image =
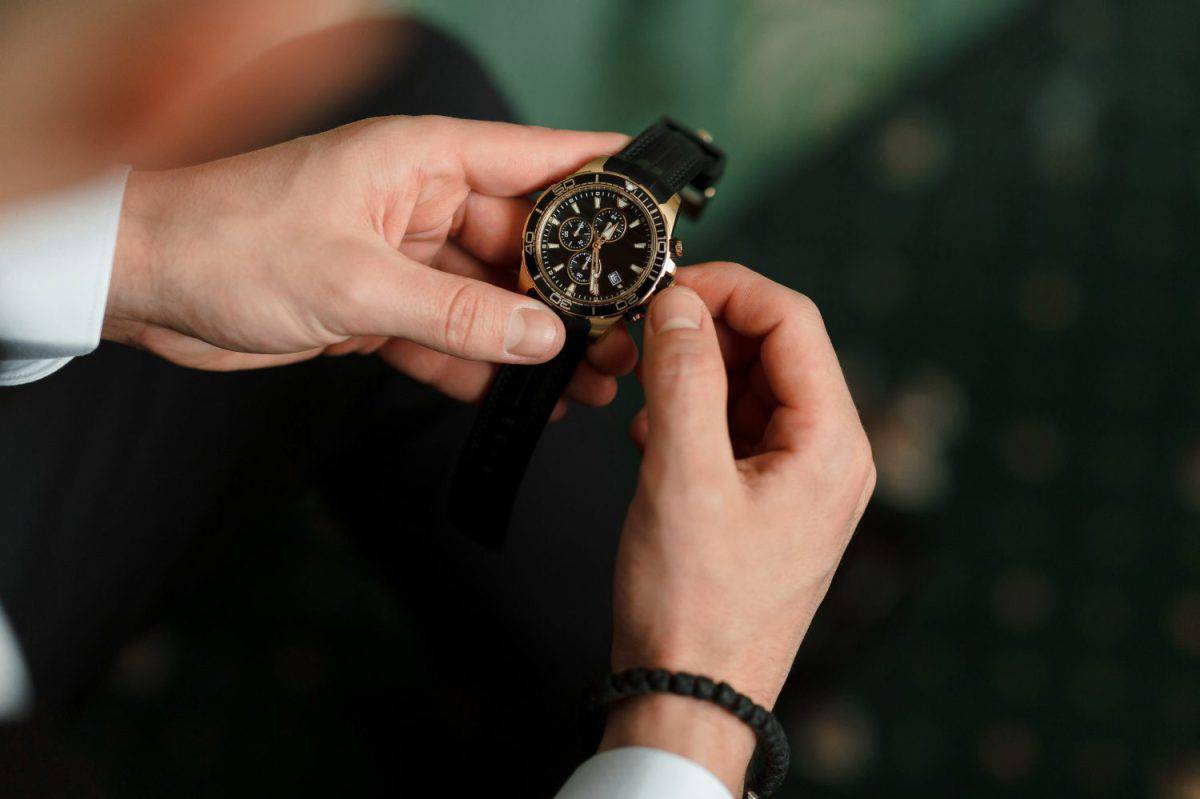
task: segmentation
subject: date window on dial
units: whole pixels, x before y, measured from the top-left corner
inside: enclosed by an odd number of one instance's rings
[[[619,273],[615,272],[608,272],[607,277],[611,285],[615,287],[622,285],[622,279]]]

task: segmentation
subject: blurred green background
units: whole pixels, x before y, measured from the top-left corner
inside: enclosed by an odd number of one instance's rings
[[[932,70],[1028,3],[1023,0],[855,0],[816,2],[731,2],[727,0],[621,0],[551,4],[530,1],[491,3],[474,0],[418,0],[395,3],[466,40],[492,72],[522,118],[537,124],[582,129],[614,129],[634,134],[664,113],[709,130],[733,157],[720,189],[724,201],[713,206],[699,234],[709,240],[737,222],[739,209],[759,198],[764,182],[776,182],[781,168],[814,157],[851,124],[899,90]]]
[[[823,309],[873,440],[881,480],[875,506],[809,643],[820,663],[802,662],[781,707],[796,753],[784,797],[917,796],[1139,796],[1200,798],[1200,366],[1194,355],[1200,330],[1200,105],[1200,5],[1179,1],[880,0],[510,3],[421,0],[406,7],[461,37],[481,56],[526,122],[635,132],[663,112],[711,130],[730,155],[729,175],[702,226],[688,226],[689,260],[739,260],[812,296]],[[278,536],[299,542],[286,552],[264,545],[174,624],[126,650],[108,690],[90,709],[94,747],[120,761],[148,748],[157,753],[121,782],[130,795],[155,795],[155,786],[192,781],[204,795],[232,795],[257,784],[247,765],[226,780],[210,770],[240,745],[256,752],[268,773],[325,723],[288,711],[298,696],[327,709],[345,698],[330,675],[387,642],[385,665],[421,655],[400,607],[315,506],[276,520]],[[211,602],[243,595],[259,595],[258,618],[213,625]],[[241,690],[280,715],[241,715],[223,686],[235,676]],[[842,622],[864,630],[853,647],[837,647]],[[355,755],[334,747],[322,754],[352,773]],[[279,739],[280,716],[297,725]]]

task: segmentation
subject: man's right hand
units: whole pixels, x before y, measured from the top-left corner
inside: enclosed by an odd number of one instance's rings
[[[730,264],[710,264],[680,270],[679,283],[654,300],[649,312],[640,374],[647,405],[634,421],[631,435],[645,449],[639,484],[621,539],[615,581],[613,668],[655,667],[701,674],[726,682],[761,705],[772,708],[807,629],[873,490],[875,475],[870,448],[819,313],[810,300],[743,267]],[[718,707],[678,696],[655,695],[626,700],[611,709],[602,749],[639,745],[669,750],[704,764],[737,795],[755,741],[748,727]]]

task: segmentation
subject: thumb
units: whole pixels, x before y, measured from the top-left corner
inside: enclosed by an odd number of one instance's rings
[[[645,390],[648,427],[645,449],[651,468],[679,467],[692,471],[701,468],[733,469],[734,460],[727,419],[727,377],[712,318],[700,297],[688,287],[675,286],[662,293],[652,303],[645,332],[641,378]]]
[[[550,359],[562,348],[566,331],[559,316],[538,300],[477,280],[439,271],[389,252],[385,258],[373,258],[357,265],[353,278],[342,288],[333,313],[336,331],[344,335],[371,335],[406,339],[450,355],[467,359],[500,363],[537,363]]]

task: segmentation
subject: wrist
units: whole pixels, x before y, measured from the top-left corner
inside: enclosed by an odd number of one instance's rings
[[[721,780],[735,797],[740,796],[747,768],[756,746],[755,733],[744,723],[721,707],[692,698],[667,694],[652,694],[625,699],[610,706],[600,751],[633,746],[650,747],[670,752],[687,758],[705,767]]]
[[[614,643],[612,663],[614,673],[638,667],[653,667],[671,671],[705,675],[719,682],[724,681],[756,703],[769,710],[773,708],[794,658],[794,648],[789,656],[784,653],[775,655],[768,646],[755,646],[742,642],[735,645],[722,645],[713,641],[683,643],[677,639],[672,643],[664,645],[647,645],[619,639]],[[659,635],[656,640],[669,637]]]
[[[102,338],[128,343],[142,326],[152,320],[154,285],[152,273],[156,247],[154,232],[156,212],[156,202],[153,198],[154,181],[152,173],[134,171],[129,174],[123,199],[102,330]]]

